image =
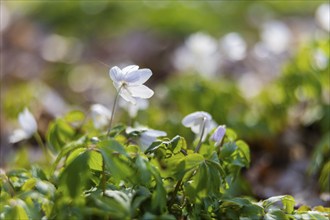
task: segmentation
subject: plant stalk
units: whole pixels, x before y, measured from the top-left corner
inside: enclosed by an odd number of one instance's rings
[[[49,160],[51,159],[48,151],[44,143],[43,142],[41,137],[39,133],[37,132],[35,132],[34,135],[34,137],[40,147],[41,147],[45,157],[47,161],[51,161]]]
[[[201,134],[200,139],[196,148],[194,152],[197,153],[199,152],[202,142],[203,137],[204,135],[206,123],[206,119],[204,116],[203,121],[202,130]]]
[[[103,157],[102,159],[102,175],[101,180],[102,188],[103,196],[105,195],[106,185],[105,169],[105,161]]]
[[[117,92],[117,93],[115,97],[114,103],[112,109],[111,116],[109,124],[109,129],[108,127],[107,136],[111,135],[110,134],[110,133],[112,126],[112,122],[114,117],[116,106],[118,99],[120,91],[122,87],[120,87]]]

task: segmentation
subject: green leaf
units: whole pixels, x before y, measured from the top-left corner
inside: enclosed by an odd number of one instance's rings
[[[142,203],[146,200],[151,197],[152,193],[148,190],[149,189],[142,186],[139,186],[136,190],[132,201],[131,204],[131,210],[132,216],[135,216],[138,211],[138,209]]]
[[[171,140],[170,141],[169,143],[170,149],[174,154],[177,154],[182,149],[187,149],[187,147],[186,142],[184,138],[178,135],[176,136]]]
[[[156,213],[166,213],[167,211],[167,205],[166,207],[167,199],[167,194],[163,184],[162,178],[161,177],[157,170],[154,167],[150,166],[149,168],[156,182],[156,187],[153,192],[152,195],[152,202],[151,206],[152,210]]]
[[[201,155],[197,153],[191,153],[193,154],[189,154],[186,156],[182,158],[184,158],[185,166],[185,170],[187,171],[197,167],[198,166],[205,161],[204,157]]]
[[[266,213],[266,215],[264,217],[265,220],[290,220],[290,218],[282,211],[278,209],[274,209],[276,210],[271,210],[270,212]]]
[[[231,156],[235,151],[238,148],[235,142],[229,142],[224,144],[220,151],[220,159],[224,159]]]
[[[225,138],[225,142],[233,142],[237,139],[237,135],[235,131],[229,128],[226,129]]]
[[[22,191],[28,191],[34,188],[37,182],[38,181],[34,178],[31,178],[27,180],[22,187]]]
[[[30,219],[28,214],[27,211],[28,209],[26,204],[23,200],[19,199],[11,199],[9,202],[9,206],[5,207],[5,209],[3,213],[0,215],[2,215],[1,217],[2,219],[23,220]]]
[[[59,153],[59,154],[56,159],[51,168],[51,172],[49,173],[53,174],[62,158],[63,158],[69,154],[71,152],[79,148],[85,148],[87,143],[87,138],[84,136],[79,139],[75,141],[71,142],[67,144],[66,145]]]
[[[276,196],[269,198],[265,200],[264,200],[262,204],[265,209],[269,209],[273,207],[273,206],[277,207],[279,202],[280,203],[281,203],[283,207],[282,207],[285,212],[290,214],[293,213],[294,209],[295,201],[293,197],[289,195],[282,195],[280,196]]]
[[[82,112],[78,110],[73,110],[75,111],[72,111],[66,114],[63,119],[73,127],[80,127],[85,119],[85,114]]]
[[[148,162],[140,156],[137,156],[135,163],[136,165],[137,171],[136,175],[139,179],[141,181],[139,181],[141,185],[149,185],[151,180],[152,174],[148,168]]]
[[[91,151],[90,152],[90,156],[88,162],[89,168],[93,170],[100,171],[102,171],[102,167],[103,159],[101,153],[93,150]]]
[[[55,194],[56,189],[54,185],[51,183],[47,181],[39,180],[38,180],[35,185],[35,188],[41,193],[48,196],[53,197]]]
[[[123,205],[123,198],[120,198],[122,194],[124,193],[119,191],[111,190],[110,195],[106,196],[102,196],[102,194],[96,191],[96,192],[91,193],[90,197],[91,201],[92,202],[93,202],[95,207],[97,207],[97,210],[102,211],[100,214],[102,215],[104,219],[129,219],[130,215],[129,209]]]
[[[100,142],[97,144],[99,148],[103,158],[105,162],[106,167],[110,172],[110,173],[116,180],[118,182],[121,180],[125,180],[132,181],[132,179],[131,179],[134,175],[135,171],[132,166],[132,162],[129,157],[124,148],[121,144],[114,140],[110,139],[111,140],[107,140]]]
[[[96,145],[101,149],[105,149],[109,152],[122,154],[123,155],[128,156],[126,151],[124,147],[118,142],[112,139],[108,139],[106,140],[101,141]]]
[[[247,165],[247,167],[250,162],[250,152],[249,147],[244,141],[240,140],[239,140],[237,141],[236,142],[236,146],[237,144],[239,151],[240,149],[240,153],[246,161],[245,165]]]
[[[67,165],[62,172],[59,179],[59,187],[63,190],[65,194],[70,196],[73,199],[81,195],[86,183],[88,180],[90,175],[88,167],[88,161],[90,156],[90,152],[89,151],[85,151],[74,158],[72,162]]]
[[[32,165],[31,171],[32,175],[36,178],[38,178],[42,180],[47,180],[47,178],[46,174],[43,169],[42,169],[37,165],[33,164],[35,165]]]
[[[76,133],[75,129],[68,124],[67,123],[67,122],[62,119],[57,119],[57,120],[51,123],[50,122],[49,128],[47,134],[47,141],[50,145],[50,146],[55,152],[59,152],[66,144],[73,140],[74,137]]]

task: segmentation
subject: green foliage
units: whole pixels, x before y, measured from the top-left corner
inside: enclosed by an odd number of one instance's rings
[[[183,137],[178,135],[171,139],[165,138],[155,141],[144,153],[134,141],[137,133],[127,133],[124,125],[115,127],[108,137],[99,131],[98,136],[89,137],[87,132],[82,136],[83,130],[89,128],[80,123],[84,117],[80,114],[71,113],[57,120],[49,126],[48,138],[49,142],[57,143],[64,142],[57,149],[58,153],[50,171],[41,167],[33,166],[29,169],[18,169],[5,172],[1,171],[1,219],[86,219],[95,218],[118,219],[178,219],[182,218],[225,219],[323,219],[327,218],[329,209],[322,207],[312,209],[307,207],[296,210],[294,198],[288,195],[273,197],[263,201],[257,202],[249,198],[231,196],[230,190],[242,168],[249,166],[250,160],[249,146],[243,141],[237,139],[237,135],[233,130],[228,128],[222,144],[216,147],[209,140],[202,144],[199,152],[195,152],[192,146]],[[75,120],[79,122],[80,131],[72,124]],[[68,130],[75,131],[75,135],[67,136]],[[54,133],[54,127],[69,129],[57,129]],[[63,140],[57,137],[70,137]]]

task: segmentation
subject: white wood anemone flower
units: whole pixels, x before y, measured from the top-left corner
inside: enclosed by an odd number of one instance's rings
[[[134,128],[130,127],[127,127],[126,129],[126,133],[136,132],[141,132],[140,134],[139,141],[141,150],[145,151],[151,144],[157,140],[157,138],[167,136],[167,133],[163,131],[151,129],[148,128],[143,126],[139,126]]]
[[[136,98],[148,99],[154,94],[153,90],[152,90],[143,84],[150,78],[152,74],[151,70],[146,68],[144,69],[139,69],[139,66],[135,65],[130,65],[122,69],[116,66],[111,68],[109,72],[110,78],[111,78],[116,89],[120,96],[125,100],[134,104],[136,104]]]
[[[185,127],[190,127],[193,132],[197,135],[201,137],[201,141],[204,141],[206,137],[211,130],[216,127],[216,123],[212,120],[212,116],[208,113],[203,111],[198,111],[188,115],[183,118],[182,123]]]
[[[212,139],[215,143],[215,146],[218,146],[221,142],[224,136],[225,136],[226,131],[226,127],[225,125],[221,125],[219,126],[218,126],[214,132],[211,137],[211,141]]]
[[[108,125],[111,117],[111,111],[109,110],[104,106],[100,104],[94,104],[90,107],[91,111],[91,115],[94,127],[97,129],[99,129],[103,128]]]
[[[141,133],[140,139],[141,147],[143,151],[147,150],[147,149],[152,143],[156,141],[158,137],[163,137],[167,135],[167,133],[163,131],[157,130],[149,129]]]
[[[16,129],[13,133],[9,138],[9,142],[12,143],[16,143],[22,140],[27,139],[34,135],[37,131],[37,124],[36,120],[30,111],[26,108],[19,114],[18,119],[19,123],[21,127],[20,129]]]

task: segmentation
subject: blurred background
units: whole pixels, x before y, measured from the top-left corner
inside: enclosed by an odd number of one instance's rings
[[[146,109],[139,111],[134,120],[130,120],[125,109],[118,108],[116,121],[145,124],[154,129],[165,130],[170,138],[178,134],[185,137],[190,144],[194,138],[190,130],[181,125],[182,118],[189,113],[202,110],[209,112],[217,123],[234,129],[240,138],[247,141],[251,149],[252,161],[250,168],[244,171],[241,181],[245,187],[238,187],[235,193],[250,195],[258,199],[283,194],[292,194],[299,204],[316,205],[328,205],[330,200],[329,188],[330,156],[330,87],[329,56],[330,6],[329,1],[170,1],[1,1],[1,167],[26,166],[41,155],[33,139],[11,144],[7,139],[18,126],[17,115],[27,106],[38,120],[38,128],[44,139],[51,120],[72,110],[79,110],[88,114],[91,104],[100,103],[111,109],[115,91],[108,74],[109,69],[116,65],[122,67],[129,64],[136,64],[143,68],[151,68],[153,75],[147,84],[156,92]]]

